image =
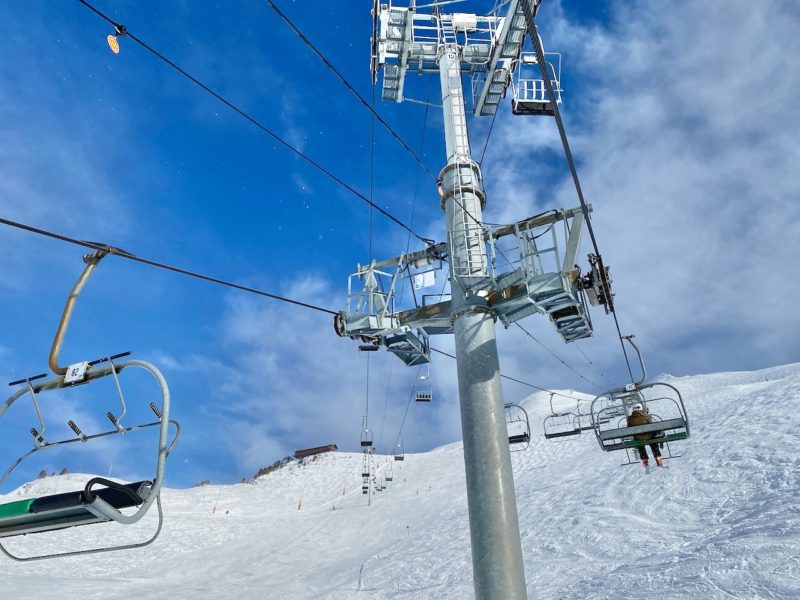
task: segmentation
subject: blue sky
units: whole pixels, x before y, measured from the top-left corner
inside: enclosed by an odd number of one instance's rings
[[[604,257],[612,269],[623,331],[637,334],[652,375],[754,369],[798,360],[796,282],[793,258],[800,250],[797,168],[798,76],[789,59],[798,52],[798,10],[792,2],[726,3],[725,11],[709,3],[544,1],[538,20],[546,49],[563,53],[564,116]],[[0,8],[0,212],[6,218],[123,248],[138,255],[331,308],[344,308],[348,273],[369,257],[369,208],[145,51],[125,38],[116,57],[106,47],[107,24],[76,2],[5,3]],[[69,362],[127,350],[164,368],[185,433],[170,464],[168,484],[182,487],[200,480],[237,481],[296,448],[331,442],[355,451],[367,392],[366,357],[333,333],[329,316],[259,298],[111,257],[103,261],[81,298],[62,355]],[[370,115],[263,2],[122,2],[98,0],[96,5],[153,47],[283,136],[365,195],[369,195]],[[8,380],[44,371],[52,336],[67,294],[82,267],[78,248],[3,227],[0,248],[5,259],[0,288],[0,368]],[[553,120],[513,117],[506,102],[495,124],[484,167],[488,196],[486,220],[506,223],[550,208],[577,206]],[[369,67],[370,3],[282,2],[277,3],[366,97],[371,97]],[[375,129],[375,201],[407,223],[426,235],[441,240],[445,229],[433,182],[377,123]],[[454,362],[437,355],[431,368],[435,403],[411,406],[403,433],[407,451],[427,449],[460,437]],[[530,318],[522,324],[590,381],[619,384],[627,379],[610,319],[595,309],[596,337],[579,345],[592,362],[559,341],[544,318]],[[370,357],[369,411],[379,448],[393,444],[416,373],[384,352]],[[498,332],[502,372],[544,386],[598,392],[516,329]],[[63,467],[145,477],[152,457],[142,440],[43,458],[18,477]],[[378,103],[378,110],[437,173],[444,161],[441,117],[431,108],[423,134],[424,106]],[[44,402],[59,424],[78,414],[84,423],[101,422],[114,391],[80,388]],[[28,407],[4,418],[0,450],[9,461],[28,447],[32,413]],[[406,248],[406,231],[374,214],[371,238],[374,258],[393,256]],[[483,147],[489,120],[470,122],[474,153]],[[413,89],[438,101],[438,83],[414,76]],[[523,398],[532,390],[506,381],[506,400]],[[149,393],[132,375],[132,393]],[[451,351],[451,339],[435,339],[436,346]],[[485,12],[491,1],[464,4]]]

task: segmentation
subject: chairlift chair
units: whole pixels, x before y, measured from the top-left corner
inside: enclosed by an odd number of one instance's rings
[[[514,75],[511,82],[512,90],[512,113],[516,115],[554,115],[554,107],[547,90],[536,55],[532,52],[522,52],[514,65]],[[561,89],[560,82],[561,56],[557,53],[544,53],[546,66],[555,96],[556,105],[561,103]]]
[[[358,345],[358,350],[362,352],[376,352],[380,350],[380,341],[362,336],[362,343]]]
[[[362,419],[362,425],[360,441],[360,446],[364,452],[370,452],[373,447],[373,437],[372,432],[368,429],[367,422],[367,418],[365,415]]]
[[[550,402],[551,414],[546,417],[543,422],[543,427],[544,437],[549,440],[560,439],[580,435],[582,430],[580,422],[580,417],[572,411],[560,412],[555,411],[553,404],[554,393],[550,394]]]
[[[394,450],[394,461],[404,461],[404,448],[403,443],[401,438],[397,443]]]
[[[593,403],[593,415],[597,416],[595,423],[595,429],[598,442],[604,451],[625,450],[634,449],[654,443],[666,444],[669,457],[675,457],[669,448],[669,442],[687,439],[689,435],[689,424],[684,403],[679,391],[673,385],[661,382],[637,386],[637,391],[641,393],[643,398],[642,404],[644,409],[653,419],[653,423],[631,427],[627,426],[627,416],[620,417],[616,422],[610,421],[605,424],[601,423],[599,417],[601,411],[594,412],[595,403],[607,396],[599,396]],[[625,389],[613,390],[605,394],[627,393]],[[640,439],[641,434],[654,434],[647,439]]]
[[[367,449],[372,448],[373,444],[372,437],[372,432],[368,430],[362,430],[361,435],[361,440],[360,444],[363,449]]]
[[[675,386],[664,382],[644,383],[646,372],[641,354],[632,340],[633,335],[623,338],[631,344],[638,355],[642,370],[641,379],[622,388],[616,388],[598,396],[592,401],[591,410],[594,428],[599,445],[604,451],[633,450],[656,443],[666,445],[667,458],[674,458],[678,456],[671,453],[668,443],[687,439],[690,433],[687,413],[681,394]],[[627,426],[627,417],[636,403],[642,404],[643,408],[653,419],[652,423],[631,427]],[[619,414],[620,406],[624,412],[616,418],[606,418],[609,410]],[[628,464],[632,462],[628,454]]]
[[[58,366],[58,357],[77,297],[94,269],[109,250],[102,250],[83,257],[87,265],[68,298],[50,353],[50,367],[57,376],[42,380],[46,374],[11,382],[11,386],[20,386],[0,408],[0,419],[15,402],[29,394],[39,422],[39,429],[31,428],[34,447],[14,461],[0,478],[0,486],[18,465],[37,452],[77,442],[85,442],[153,427],[159,427],[155,477],[151,480],[122,484],[99,477],[90,479],[82,490],[28,499],[0,505],[0,538],[25,535],[111,521],[130,525],[140,520],[154,503],[158,508],[158,526],[153,536],[144,542],[22,557],[14,554],[0,543],[0,551],[18,562],[142,547],[152,543],[159,535],[163,522],[160,494],[164,479],[166,461],[180,434],[180,425],[169,418],[170,396],[166,381],[155,365],[139,360],[113,361],[129,356],[128,352],[96,360],[77,363],[64,368]],[[45,439],[46,424],[38,397],[41,393],[90,383],[112,375],[121,405],[120,414],[106,413],[114,429],[97,433],[85,434],[74,420],[67,423],[77,437],[50,442]],[[126,413],[126,403],[119,376],[124,370],[140,367],[152,375],[158,385],[161,395],[160,405],[151,402],[149,406],[157,418],[154,422],[128,426],[121,422]],[[169,424],[175,427],[175,436],[168,444]],[[134,512],[123,513],[122,509],[133,508]]]
[[[370,467],[367,454],[364,454],[364,458],[362,462],[362,471],[361,469],[362,477],[366,482],[370,475]]]
[[[527,412],[518,404],[509,403],[505,405],[507,431],[508,429],[508,440],[511,451],[519,451],[527,449],[530,443],[530,424]]]
[[[415,385],[415,400],[418,402],[432,402],[432,387],[430,379],[430,368],[427,364],[425,373],[421,373]]]

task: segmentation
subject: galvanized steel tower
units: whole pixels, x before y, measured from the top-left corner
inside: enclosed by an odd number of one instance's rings
[[[587,288],[591,300],[591,278],[582,278],[575,263],[586,214],[580,209],[555,210],[492,230],[481,219],[486,202],[480,165],[471,157],[462,76],[471,76],[472,108],[474,116],[494,115],[509,86],[513,87],[512,110],[515,114],[554,114],[534,53],[521,52],[530,20],[541,0],[513,0],[495,5],[506,11],[504,16],[465,14],[418,13],[412,0],[409,6],[373,3],[372,81],[383,71],[382,96],[385,101],[404,101],[406,73],[411,72],[439,74],[445,130],[446,164],[440,173],[438,190],[447,225],[447,241],[382,261],[358,266],[348,285],[348,308],[337,315],[334,325],[338,334],[362,341],[361,350],[374,350],[383,345],[409,366],[429,363],[429,335],[453,334],[455,341],[476,599],[487,600],[517,600],[527,598],[515,495],[494,325],[498,317],[505,326],[534,313],[547,314],[566,342],[591,336],[591,327],[582,290]],[[419,271],[447,258],[449,263],[450,299],[402,310],[396,306],[396,292],[404,277],[420,277]],[[516,241],[519,258],[506,269],[498,267],[494,253],[497,241],[512,235]],[[560,102],[560,61],[548,54],[547,65],[556,102]],[[559,254],[555,224],[562,222],[566,247],[563,257]],[[542,243],[541,238],[549,233],[553,245]]]

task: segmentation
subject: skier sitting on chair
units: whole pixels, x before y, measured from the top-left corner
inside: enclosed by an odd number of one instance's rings
[[[637,403],[633,405],[631,414],[627,418],[627,426],[631,427],[649,424],[653,422],[651,417],[644,411],[642,403]],[[658,466],[662,467],[664,466],[660,451],[658,441],[649,444],[654,457]],[[638,447],[638,450],[642,463],[646,470],[649,470],[649,460],[645,445]],[[635,439],[643,441],[651,440],[655,437],[655,433],[650,432],[633,435]]]

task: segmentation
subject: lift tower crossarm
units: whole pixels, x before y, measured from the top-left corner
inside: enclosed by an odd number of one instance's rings
[[[510,0],[508,12],[499,31],[492,51],[491,58],[486,74],[482,90],[475,104],[473,111],[475,115],[482,116],[495,115],[500,101],[504,96],[510,81],[511,63],[519,57],[527,27],[527,22],[524,11],[519,0]],[[534,12],[538,9],[541,0],[533,0]]]
[[[404,254],[377,262],[373,262],[369,267],[374,270],[379,270],[398,265],[410,265],[414,267],[419,267],[431,264],[437,260],[441,260],[447,256],[447,244],[443,242],[437,244],[433,244],[421,250]],[[359,267],[360,271],[364,267]]]
[[[565,209],[549,211],[545,214],[532,217],[517,222],[513,224],[507,225],[494,230],[491,234],[495,239],[509,235],[520,229],[529,229],[546,225],[574,217],[578,214],[584,212],[582,208],[577,207],[572,209]],[[587,205],[587,212],[592,212],[592,204]]]

